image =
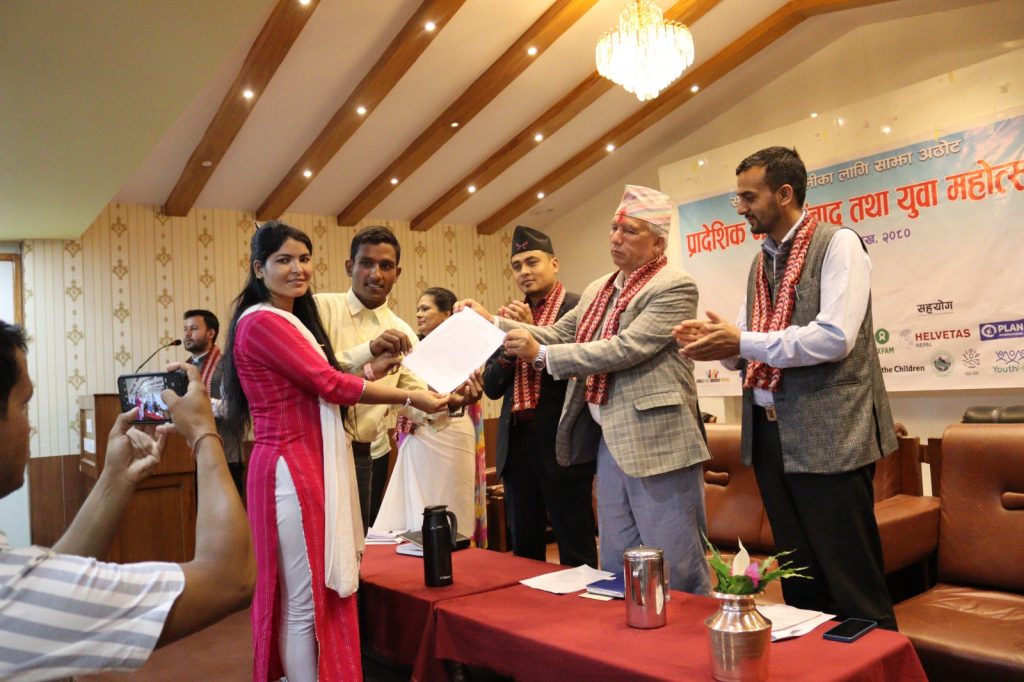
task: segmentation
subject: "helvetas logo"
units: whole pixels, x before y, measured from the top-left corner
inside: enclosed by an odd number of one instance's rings
[[[983,323],[980,326],[980,337],[982,341],[985,341],[1010,338],[1024,338],[1024,319]]]

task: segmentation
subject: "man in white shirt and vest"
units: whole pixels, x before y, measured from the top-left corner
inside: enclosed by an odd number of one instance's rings
[[[400,274],[400,244],[390,229],[380,226],[369,226],[360,230],[352,240],[345,270],[352,280],[352,287],[345,293],[323,293],[315,296],[321,318],[338,360],[346,371],[365,377],[364,367],[374,358],[382,354],[392,354],[397,361],[413,347],[417,338],[412,328],[392,311],[389,305],[389,295]],[[387,481],[388,456],[391,446],[387,430],[394,425],[395,418],[390,405],[359,405],[347,409],[346,426],[352,436],[364,530],[369,527],[379,507]],[[411,390],[425,389],[426,385],[420,378],[399,364],[392,372],[375,380],[385,385]]]
[[[881,544],[874,514],[872,479],[875,461],[897,448],[894,425],[873,340],[870,288],[871,261],[859,236],[851,229],[819,222],[804,209],[807,172],[795,150],[772,146],[747,157],[737,168],[738,213],[749,221],[753,234],[766,236],[749,272],[746,299],[733,326],[708,310],[708,320],[686,320],[674,330],[684,356],[696,360],[721,360],[727,368],[742,368],[744,380],[742,438],[743,461],[754,468],[778,550],[794,550],[790,559],[814,579],[783,581],[785,602],[798,607],[877,621],[882,628],[897,629],[892,603],[885,584]]]

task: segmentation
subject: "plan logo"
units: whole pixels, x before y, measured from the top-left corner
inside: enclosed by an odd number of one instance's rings
[[[980,326],[980,337],[982,341],[986,341],[1011,338],[1024,338],[1024,319],[1015,320],[983,323]]]

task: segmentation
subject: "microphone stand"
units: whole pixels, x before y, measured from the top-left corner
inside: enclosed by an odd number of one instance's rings
[[[138,366],[133,374],[136,374],[157,354],[161,351],[169,347],[181,345],[182,341],[180,339],[176,339],[171,342],[161,346],[157,349]]]

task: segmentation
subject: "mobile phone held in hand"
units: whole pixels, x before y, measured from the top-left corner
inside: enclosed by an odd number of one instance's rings
[[[825,639],[847,643],[852,643],[870,631],[876,628],[878,624],[874,621],[854,618],[850,618],[845,620],[838,625],[822,634]]]
[[[159,424],[171,421],[170,413],[160,394],[164,390],[169,388],[179,395],[184,395],[187,389],[188,377],[184,371],[176,371],[123,375],[118,377],[118,389],[123,413],[135,407],[139,410],[133,422],[140,423]]]

